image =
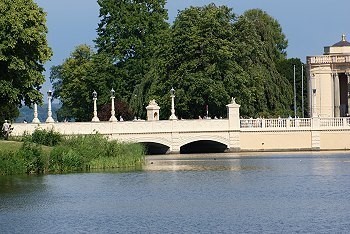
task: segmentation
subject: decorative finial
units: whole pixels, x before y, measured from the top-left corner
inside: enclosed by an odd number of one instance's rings
[[[149,105],[151,105],[158,106],[158,105],[155,100],[156,99],[152,99],[151,101],[150,99]]]
[[[342,34],[342,41],[346,41],[346,35],[344,34]]]
[[[236,98],[231,97],[231,104],[236,104],[235,98],[236,100]]]

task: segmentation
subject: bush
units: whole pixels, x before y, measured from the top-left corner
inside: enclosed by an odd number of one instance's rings
[[[58,146],[54,147],[51,153],[50,158],[51,158],[50,171],[81,171],[93,169],[120,168],[131,167],[139,165],[144,161],[144,149],[142,145],[129,143],[120,143],[116,141],[108,141],[108,139],[98,134],[93,135],[79,136],[73,136],[66,139]]]
[[[0,152],[0,175],[7,175],[20,174],[24,174],[26,171],[25,162],[23,158],[18,156],[18,152],[12,151],[5,151]]]
[[[25,169],[27,174],[33,173],[37,173],[37,174],[45,172],[44,171],[44,160],[42,148],[38,145],[34,143],[29,141],[25,141],[22,146],[18,152],[18,156],[22,159],[24,160]]]
[[[62,141],[62,137],[60,133],[56,132],[53,131],[53,129],[49,130],[50,131],[40,129],[36,129],[31,136],[31,141],[35,143],[44,145],[49,146],[54,146],[58,144]]]
[[[24,135],[23,142],[19,149],[9,149],[4,151],[0,151],[0,175],[19,174],[28,173],[26,174],[37,173],[57,172],[88,171],[91,169],[123,168],[128,168],[141,166],[144,161],[144,149],[142,145],[133,143],[122,143],[115,141],[111,141],[99,134],[83,136],[82,135],[69,137],[65,139],[58,134],[51,131],[41,130],[37,130],[31,135]],[[54,145],[53,147],[42,146],[41,144]],[[52,137],[53,141],[48,139]]]
[[[49,171],[52,172],[58,172],[79,171],[83,171],[86,167],[86,159],[83,154],[76,150],[65,146],[60,145],[55,147],[54,148],[51,152],[50,156],[50,160]]]

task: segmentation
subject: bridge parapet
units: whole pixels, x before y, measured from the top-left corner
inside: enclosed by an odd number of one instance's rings
[[[238,120],[240,124],[239,129],[231,128],[231,124],[229,119],[209,120],[179,120],[147,121],[103,122],[89,122],[81,123],[77,122],[55,123],[43,123],[39,124],[27,123],[19,123],[13,124],[14,129],[11,135],[20,136],[25,132],[31,133],[37,128],[50,130],[51,129],[65,135],[90,134],[98,133],[107,136],[111,139],[134,142],[150,142],[161,144],[169,147],[169,152],[178,153],[183,145],[191,142],[200,141],[211,141],[220,143],[226,145],[229,150],[285,150],[289,149],[294,150],[305,149],[309,150],[332,149],[350,149],[350,142],[346,141],[350,135],[350,118],[308,118],[302,119],[278,118],[276,119],[242,119]]]
[[[69,122],[47,123],[41,123],[37,124],[29,123],[15,123],[12,135],[17,136],[21,136],[25,132],[31,134],[37,128],[49,130],[52,129],[64,135],[86,134],[99,133],[104,135],[117,134],[135,134],[160,133],[183,132],[214,132],[229,131],[229,119],[213,119],[211,120],[185,120],[173,121],[169,120],[155,121],[134,121],[112,122]]]
[[[185,120],[158,120],[154,118],[149,121],[93,122],[26,123],[16,123],[12,125],[14,129],[12,133],[13,136],[21,136],[26,132],[29,134],[33,133],[37,128],[56,131],[64,135],[77,135],[82,134],[86,135],[90,134],[99,133],[115,140],[136,142],[161,144],[169,148],[169,152],[178,153],[183,145],[199,141],[210,142],[215,142],[226,145],[227,149],[236,151],[245,150],[272,150],[303,149],[313,150],[328,149],[350,149],[350,142],[344,140],[350,136],[350,118],[306,118],[240,119],[239,114],[239,110],[240,106],[232,99],[231,103],[227,105],[228,115],[228,119],[207,119]],[[157,107],[152,110],[152,116],[157,118],[159,109]]]

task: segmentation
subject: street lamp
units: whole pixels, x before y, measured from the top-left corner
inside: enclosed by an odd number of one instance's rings
[[[52,92],[50,89],[47,93],[48,97],[48,116],[46,120],[46,123],[54,123],[54,119],[52,117],[51,101],[52,99]]]
[[[175,114],[175,106],[174,101],[175,95],[175,91],[172,87],[170,91],[171,103],[171,116],[168,118],[171,120],[177,120],[177,118]]]
[[[118,121],[116,117],[115,116],[115,108],[114,106],[115,92],[113,88],[111,90],[111,116],[109,120],[111,122],[116,122]]]
[[[97,115],[97,103],[96,105],[97,97],[97,92],[94,90],[92,94],[93,98],[94,110],[93,115],[94,113],[94,117],[92,118],[92,122],[99,122],[99,119]]]

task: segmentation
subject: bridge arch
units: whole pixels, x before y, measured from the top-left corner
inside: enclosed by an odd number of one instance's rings
[[[229,148],[229,144],[228,139],[224,138],[225,137],[218,136],[212,135],[214,136],[200,136],[192,137],[182,140],[180,146],[180,154],[197,153],[217,153],[224,152]]]
[[[168,153],[171,148],[171,143],[169,140],[162,138],[155,138],[147,137],[143,137],[141,138],[135,138],[131,141],[136,142],[137,142],[144,145],[146,149],[146,154],[153,154],[151,155],[158,154],[164,154]]]

